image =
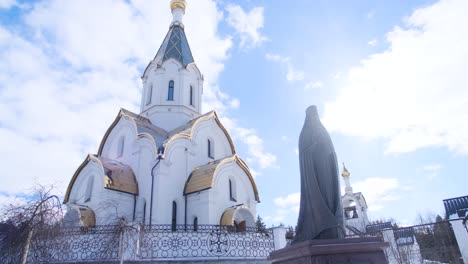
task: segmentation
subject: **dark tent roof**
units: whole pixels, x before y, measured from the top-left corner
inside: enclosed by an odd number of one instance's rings
[[[153,61],[160,65],[165,61],[172,58],[178,61],[185,67],[189,64],[194,62],[194,61],[186,36],[184,30],[180,25],[174,24],[169,30],[165,38]]]

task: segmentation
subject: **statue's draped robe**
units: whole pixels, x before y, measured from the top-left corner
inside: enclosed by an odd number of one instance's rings
[[[343,215],[338,175],[337,160],[333,145],[330,136],[319,120],[318,114],[315,107],[310,107],[307,111],[306,120],[299,139],[299,150],[301,181],[301,193],[300,210],[295,241],[297,242],[314,239],[331,239],[343,237]]]

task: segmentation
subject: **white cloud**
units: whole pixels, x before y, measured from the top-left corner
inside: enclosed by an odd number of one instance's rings
[[[264,27],[264,22],[263,7],[255,7],[249,12],[244,11],[239,5],[230,4],[226,8],[227,13],[228,11],[227,23],[234,28],[241,39],[240,48],[245,47],[249,48],[258,46],[267,39],[260,31]]]
[[[435,179],[438,175],[441,169],[442,169],[442,165],[440,164],[430,164],[432,165],[427,165],[422,168],[422,170],[428,175],[426,175],[429,180],[431,180]]]
[[[0,0],[0,9],[8,9],[14,6],[18,5],[17,1],[15,0]]]
[[[295,70],[292,64],[290,63],[287,64],[288,68],[286,79],[289,81],[300,81],[304,79],[304,75],[305,75],[304,71],[299,70]]]
[[[283,208],[295,208],[299,206],[300,200],[300,194],[298,191],[297,193],[293,193],[288,195],[285,197],[281,197],[275,198],[274,203],[277,206]],[[296,210],[297,212],[299,211],[297,210]]]
[[[394,178],[382,178],[375,177],[371,178],[366,178],[365,180],[354,183],[352,183],[353,190],[356,192],[362,192],[367,202],[370,211],[377,211],[383,209],[386,202],[389,202],[399,200],[400,196],[397,194],[400,189],[400,185],[398,179]]]
[[[0,158],[5,165],[0,178],[0,192],[6,196],[24,193],[36,182],[46,185],[55,184],[57,193],[63,195],[71,177],[88,152],[95,153],[102,137],[121,107],[138,112],[141,88],[141,71],[154,56],[166,33],[171,20],[170,11],[165,0],[153,1],[50,1],[35,2],[24,16],[25,27],[17,31],[18,24],[11,28],[0,25],[0,114]],[[196,63],[204,74],[204,110],[216,109],[221,116],[226,116],[226,110],[239,107],[240,101],[222,92],[217,85],[218,74],[223,70],[232,41],[229,37],[220,37],[217,28],[222,19],[222,12],[218,10],[215,1],[201,0],[190,6],[184,19],[185,29]],[[246,142],[253,142],[249,147],[249,153],[262,168],[275,163],[277,157],[263,150],[263,142],[255,131],[234,126],[239,131],[247,130]]]
[[[375,11],[373,10],[369,11],[366,15],[367,20],[368,19],[372,19],[375,15]]]
[[[291,61],[290,57],[286,57],[281,55],[268,53],[266,55],[265,53],[265,58],[270,61],[278,62],[279,63],[287,69],[286,79],[289,81],[299,81],[304,80],[305,76],[305,75],[304,71],[300,70],[296,70],[294,66],[291,62]]]
[[[297,147],[296,149],[295,147],[294,152],[296,155],[299,155],[299,151]]]
[[[231,134],[234,140],[238,140],[243,143],[247,146],[247,155],[246,160],[249,164],[253,164],[260,167],[261,169],[272,168],[280,168],[277,164],[277,157],[271,153],[264,150],[263,140],[258,136],[257,132],[253,129],[245,128],[239,125],[237,121],[231,118],[225,116],[221,118],[223,123],[226,128]]]
[[[372,55],[362,60],[361,64],[350,69],[335,100],[325,104],[324,122],[330,131],[337,131],[347,135],[369,138],[385,138],[388,142],[387,152],[410,152],[423,147],[444,146],[458,153],[468,153],[468,123],[462,120],[468,120],[468,76],[466,72],[468,65],[468,28],[464,25],[468,24],[468,2],[463,0],[446,0],[415,11],[406,21],[406,28],[396,27],[386,35],[390,47],[386,51]]]
[[[271,218],[271,222],[274,224],[278,224],[286,219],[286,217],[291,215],[296,215],[296,217],[299,213],[300,205],[300,194],[301,193],[298,192],[289,194],[285,197],[278,197],[274,199],[274,203],[277,208],[275,212],[275,216]]]
[[[331,75],[332,78],[336,80],[341,79],[343,76],[341,72],[337,72],[337,73]]]
[[[268,54],[265,54],[265,58],[268,60],[273,61],[284,63],[286,63],[290,61],[290,59],[289,57],[285,57],[277,54],[266,53]]]
[[[368,45],[371,46],[376,46],[378,44],[378,40],[377,39],[373,39],[369,41],[368,40]]]
[[[323,87],[323,83],[319,81],[311,81],[306,84],[304,89],[306,90],[310,90],[316,88],[321,88]]]
[[[281,135],[281,140],[284,141],[288,141],[289,139],[287,136],[283,135],[282,137]]]

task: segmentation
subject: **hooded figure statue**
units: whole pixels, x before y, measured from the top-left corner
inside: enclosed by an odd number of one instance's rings
[[[301,196],[299,217],[294,242],[298,242],[315,239],[336,239],[344,237],[344,227],[337,162],[336,154],[330,137],[324,126],[320,122],[316,106],[309,106],[306,111],[306,118],[299,139],[299,150],[301,185]]]

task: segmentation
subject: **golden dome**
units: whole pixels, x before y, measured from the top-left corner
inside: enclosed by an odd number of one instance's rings
[[[178,7],[182,8],[184,12],[185,12],[185,11],[187,4],[185,0],[171,0],[170,5],[171,10],[173,10]]]
[[[349,177],[350,175],[350,173],[345,166],[344,162],[343,165],[343,170],[341,176],[344,177]]]

